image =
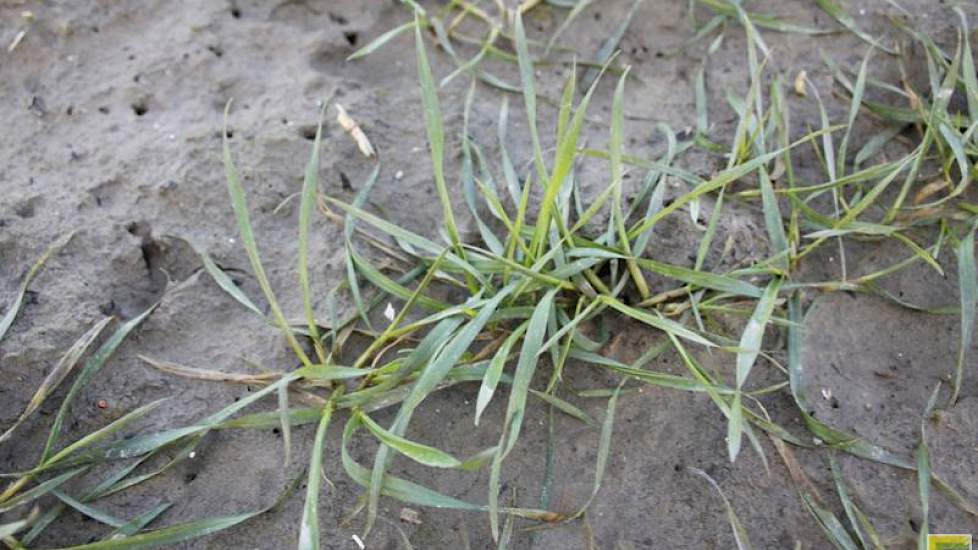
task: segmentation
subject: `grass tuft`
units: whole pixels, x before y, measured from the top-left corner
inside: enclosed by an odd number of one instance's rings
[[[549,41],[528,38],[522,16],[541,3],[529,0],[514,11],[459,0],[427,12],[408,0],[413,19],[379,36],[349,57],[361,59],[413,29],[421,102],[444,235],[438,240],[407,230],[374,213],[369,197],[381,171],[377,164],[351,204],[323,194],[318,182],[323,123],[318,128],[299,194],[297,280],[302,312],[292,321],[280,305],[261,261],[243,186],[225,136],[223,158],[229,199],[251,268],[271,311],[269,318],[201,247],[195,246],[205,270],[226,294],[279,330],[301,366],[254,374],[222,373],[144,357],[146,364],[179,377],[256,385],[260,390],[191,424],[122,438],[116,436],[162,404],[149,402],[64,446],[61,432],[74,399],[156,306],[123,323],[83,362],[112,319],[103,319],[71,345],[1,440],[8,439],[82,363],[51,428],[39,462],[27,471],[2,474],[12,480],[0,494],[0,512],[10,511],[22,518],[0,526],[0,538],[25,549],[68,509],[106,526],[107,538],[74,548],[149,548],[182,542],[233,527],[273,509],[295,490],[289,482],[275,502],[234,515],[197,519],[147,531],[170,503],[120,518],[103,513],[92,503],[162,475],[191,456],[214,430],[282,428],[288,466],[294,425],[316,424],[297,544],[301,550],[321,547],[320,502],[329,425],[340,416],[339,466],[364,492],[364,536],[383,518],[383,497],[418,506],[484,513],[499,546],[512,545],[519,521],[545,526],[582,520],[599,493],[612,455],[615,411],[642,384],[707,395],[727,424],[726,455],[734,462],[746,441],[769,470],[761,434],[771,439],[805,506],[832,544],[844,548],[879,548],[881,538],[847,489],[835,454],[843,453],[917,474],[925,519],[932,486],[970,514],[978,511],[931,471],[923,424],[915,460],[828,424],[814,415],[805,387],[805,298],[823,291],[871,292],[904,308],[960,315],[961,337],[949,407],[958,399],[968,362],[978,291],[973,243],[978,207],[964,200],[975,174],[978,92],[964,12],[958,46],[951,56],[908,26],[901,30],[921,44],[929,63],[931,90],[912,90],[874,80],[872,56],[893,50],[864,32],[834,1],[818,0],[818,6],[871,47],[854,73],[831,64],[830,71],[848,98],[843,120],[833,122],[826,92],[804,78],[797,80],[804,97],[789,99],[782,90],[792,75],[770,75],[774,53],[761,32],[823,33],[745,9],[740,1],[694,0],[714,15],[684,49],[718,31],[705,50],[714,55],[730,26],[745,32],[747,90],[726,93],[737,123],[730,143],[719,144],[710,123],[705,59],[690,92],[696,104],[695,137],[683,141],[667,124],[657,126],[668,146],[660,159],[646,158],[629,146],[625,126],[633,68],[616,66],[618,44],[643,3],[636,0],[593,60],[561,59],[558,40],[591,2],[576,2]],[[568,514],[549,509],[557,471],[555,416],[561,413],[595,433],[596,467],[591,493]],[[437,395],[465,383],[479,388],[471,420],[499,441],[466,457],[454,442],[412,430],[412,418]],[[955,252],[961,303],[950,308],[920,308],[884,291],[877,282],[921,261],[943,274],[940,254],[948,242]],[[502,495],[505,460],[520,447],[525,426],[543,421],[529,405],[531,396],[544,404],[550,431],[539,508],[519,504],[520,494]],[[497,164],[469,128],[478,83],[522,97],[531,149],[516,159],[509,135],[509,97],[499,100]],[[467,242],[459,229],[448,172],[454,164],[438,91],[463,74],[472,79],[462,109],[459,187],[480,239]],[[325,295],[325,316],[309,277],[317,259],[309,255],[317,211],[342,229],[346,277]],[[489,470],[485,503],[461,500],[392,473],[399,456],[435,470]],[[739,262],[716,252],[734,201],[756,210],[767,239],[768,256]],[[698,225],[700,210],[712,203],[712,213],[687,266],[654,257],[663,243],[660,223],[673,215]],[[910,250],[909,257],[866,275],[845,264],[846,245],[891,240]],[[827,453],[843,517],[820,495],[792,455],[796,446]],[[660,336],[630,365],[613,358],[612,319],[629,327],[642,326]],[[604,100],[596,91],[605,74],[618,75],[611,97],[606,146],[583,146],[590,107]],[[789,393],[807,434],[796,435],[767,416],[761,400],[776,391]],[[827,242],[835,243],[842,267],[836,280],[807,280],[804,267]],[[61,239],[28,271],[0,323],[0,339],[15,321],[33,276],[71,236]],[[556,61],[571,66],[560,98],[554,102],[539,91],[537,70]],[[715,480],[692,467],[718,491],[739,548],[751,548],[746,530]],[[706,178],[678,165],[689,150],[712,157],[722,169]],[[791,106],[803,100],[819,113],[816,129],[802,132],[791,126]],[[436,81],[426,44],[428,30],[455,67]],[[576,373],[597,370],[617,381],[608,388],[571,390]],[[871,117],[886,126],[853,155],[856,127]],[[584,163],[604,174],[605,188],[589,200],[584,194]],[[686,373],[655,372],[650,361],[664,353],[677,356]],[[488,73],[488,62],[508,63],[520,79],[518,87]],[[350,451],[359,438],[372,438],[378,449],[364,465]],[[556,135],[543,137],[536,128],[546,105],[554,107]],[[608,397],[602,422],[595,421],[578,399]],[[88,473],[123,461],[92,488],[78,482]],[[875,101],[880,88],[910,103],[910,107]],[[910,135],[915,141],[897,157],[888,154],[889,145]],[[488,425],[486,412],[495,405],[505,407],[502,425]],[[784,366],[770,335],[787,332]],[[816,158],[814,175],[795,173],[807,154]],[[952,113],[951,96],[964,93],[967,110]],[[750,374],[761,365],[772,367],[763,386]],[[25,514],[28,504],[55,502],[41,514]],[[276,395],[277,411],[249,410]],[[642,172],[635,190],[626,187],[628,171]],[[397,409],[388,424],[375,411]],[[482,39],[466,34],[471,26],[482,26]],[[937,405],[934,391],[925,416]],[[717,368],[704,368],[704,353]],[[477,48],[466,60],[459,51]]]

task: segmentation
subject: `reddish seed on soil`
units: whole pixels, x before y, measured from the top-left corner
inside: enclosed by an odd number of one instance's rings
[[[96,406],[100,409],[104,409],[108,408],[109,405],[106,399],[101,399],[96,402]]]

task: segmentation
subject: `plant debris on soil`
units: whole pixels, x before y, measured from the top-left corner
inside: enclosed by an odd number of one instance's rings
[[[480,2],[234,2],[4,5],[6,91],[5,192],[0,199],[0,270],[4,283],[0,346],[0,541],[9,548],[756,548],[927,549],[930,534],[978,532],[978,401],[975,342],[978,144],[977,5],[909,0],[787,2],[732,0],[536,0]]]

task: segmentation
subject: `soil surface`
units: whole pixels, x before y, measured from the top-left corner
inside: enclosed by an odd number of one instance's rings
[[[186,238],[208,251],[257,300],[261,295],[240,244],[226,189],[220,155],[223,108],[232,97],[229,137],[242,174],[265,264],[285,310],[297,317],[302,310],[295,277],[298,200],[285,200],[299,191],[321,100],[339,101],[362,126],[379,152],[382,172],[371,199],[376,209],[401,225],[434,237],[440,218],[427,152],[411,36],[405,34],[361,61],[344,60],[356,48],[411,17],[403,5],[388,1],[163,1],[20,2],[0,1],[0,43],[6,47],[20,30],[28,30],[15,50],[0,55],[0,304],[9,304],[28,266],[61,234],[77,233],[33,282],[24,308],[0,346],[0,429],[11,424],[69,343],[107,314],[129,319],[157,301],[162,303],[78,398],[67,423],[68,437],[92,431],[136,407],[167,396],[171,398],[139,430],[186,425],[256,389],[238,385],[182,379],[149,368],[138,354],[231,373],[291,369],[296,361],[275,331],[227,296],[205,273]],[[608,474],[584,521],[527,532],[518,522],[512,548],[583,548],[589,528],[599,548],[727,549],[736,544],[716,491],[685,467],[706,470],[725,492],[757,549],[827,548],[831,546],[803,504],[773,446],[764,440],[770,471],[749,448],[733,465],[727,460],[725,420],[707,396],[648,387],[620,398]],[[867,294],[809,294],[806,324],[807,393],[818,417],[911,459],[928,395],[957,361],[958,317],[917,312]],[[278,431],[223,431],[210,434],[195,457],[158,477],[99,504],[105,511],[129,518],[162,502],[175,503],[153,526],[258,508],[271,502],[307,458],[314,427],[295,429],[292,464],[285,468]],[[666,149],[659,122],[688,137],[695,124],[694,78],[709,41],[672,53],[692,35],[683,0],[645,0],[621,43],[621,63],[634,66],[626,92],[628,153],[655,159]],[[838,457],[852,494],[891,548],[914,548],[921,515],[915,474],[846,455]],[[834,94],[823,54],[849,69],[858,66],[867,45],[849,33],[812,36],[762,31],[772,53],[767,72],[791,80],[803,69],[819,88],[833,120],[844,119],[849,103]],[[928,429],[934,470],[972,502],[978,502],[978,369],[970,364],[961,400]],[[415,418],[409,436],[465,456],[495,443],[504,411],[496,402],[476,430],[471,426],[477,386],[465,385],[433,397]],[[485,514],[420,509],[420,524],[400,522],[401,503],[383,500],[380,523],[367,540],[368,548],[403,548],[398,529],[420,548],[493,548]],[[571,513],[592,491],[598,430],[558,413],[553,509]],[[728,89],[744,94],[748,84],[744,32],[733,24],[706,66],[712,139],[728,144],[737,120],[724,98]],[[353,549],[363,516],[343,522],[357,507],[360,490],[342,471],[338,449],[342,420],[329,432],[321,509],[324,548]],[[289,548],[298,538],[302,490],[279,509],[215,536],[182,544],[180,548]],[[504,466],[504,493],[531,507],[539,500],[547,433],[545,406],[531,402],[524,438]],[[728,202],[708,265],[721,261],[736,265],[768,257],[767,241],[759,203]],[[330,109],[322,147],[321,191],[350,201],[373,166],[337,124]],[[884,281],[885,289],[923,307],[958,304],[954,254],[939,257],[947,277],[920,263]],[[589,7],[562,40],[583,58],[593,58],[632,2],[606,0]],[[345,276],[341,228],[320,217],[313,223],[312,282],[321,297]],[[35,461],[63,390],[0,448],[0,471],[23,470]],[[485,502],[487,474],[433,472],[397,458],[392,471],[471,502]],[[689,266],[702,232],[679,212],[658,226],[648,255]],[[958,21],[947,2],[903,0],[915,23],[953,50]],[[492,159],[499,158],[494,135],[502,91],[480,85],[470,123],[473,136]],[[838,27],[813,1],[750,1],[751,9],[820,29]],[[39,547],[60,547],[99,539],[107,528],[70,512],[38,541]],[[450,174],[456,174],[466,76],[440,91],[449,139]],[[978,521],[935,490],[929,515],[931,532],[978,532]],[[849,273],[865,274],[906,256],[901,247],[870,242],[846,250]],[[841,2],[873,36],[892,36],[893,5],[883,0]],[[825,452],[797,449],[796,456],[836,514],[841,514]],[[634,360],[661,337],[624,322],[607,353],[625,362]],[[589,143],[606,144],[613,82],[599,84],[584,137]],[[761,400],[774,419],[793,432],[810,439],[786,388]],[[531,157],[521,99],[511,95],[510,153],[520,168]],[[584,365],[570,365],[564,382],[573,389],[613,387],[615,378]],[[805,280],[838,280],[839,259],[829,247],[805,262]],[[541,6],[526,17],[530,37],[547,38],[567,12]],[[819,125],[815,101],[789,94],[795,132]],[[539,67],[540,93],[557,98],[569,65]],[[602,163],[583,164],[578,175],[593,196],[606,184]],[[679,164],[705,177],[719,168],[716,158],[693,152]],[[896,62],[878,52],[872,65],[873,77],[897,83]],[[428,43],[436,79],[452,71],[451,59]],[[773,365],[761,361],[751,384],[784,380]],[[731,373],[733,356],[701,354],[707,366]],[[655,360],[657,370],[683,374],[679,358],[668,353]],[[598,419],[606,400],[568,396]],[[363,436],[352,446],[355,458],[368,461],[376,445]],[[541,102],[541,133],[552,136],[555,110]],[[863,116],[856,131],[856,147],[880,128]],[[514,66],[494,62],[493,71],[516,83]],[[800,156],[801,170],[814,171],[817,160],[810,150]],[[783,350],[783,335],[773,330],[765,347]],[[386,425],[394,413],[389,409],[374,417]],[[713,205],[704,199],[701,216],[705,220]],[[973,24],[978,16],[973,3],[966,8]]]

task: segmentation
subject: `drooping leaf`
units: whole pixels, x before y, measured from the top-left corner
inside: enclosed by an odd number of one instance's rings
[[[24,410],[14,423],[0,437],[0,443],[9,438],[17,427],[40,407],[47,397],[55,391],[69,374],[106,326],[112,321],[112,317],[106,317],[94,325],[71,346],[51,370],[40,385]]]

